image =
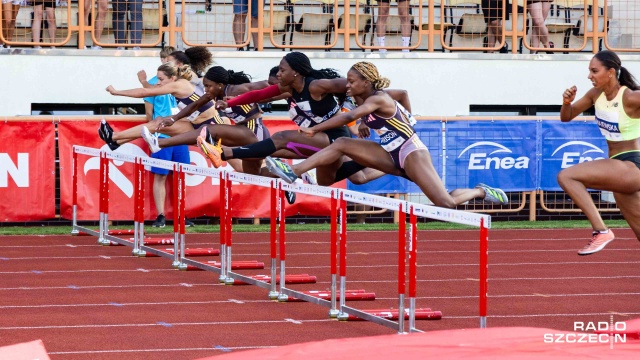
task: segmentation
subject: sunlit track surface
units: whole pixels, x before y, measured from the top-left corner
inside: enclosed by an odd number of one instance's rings
[[[279,303],[268,300],[266,291],[253,286],[225,286],[211,273],[173,270],[166,259],[133,257],[129,247],[97,245],[93,237],[47,236],[36,237],[9,236],[0,238],[0,346],[41,338],[53,359],[192,359],[246,349],[262,348],[322,339],[391,334],[392,330],[366,322],[338,322],[328,319],[326,308],[306,303]],[[588,242],[589,229],[555,230],[490,230],[489,235],[489,298],[488,326],[531,326],[570,330],[574,321],[608,321],[612,314],[619,321],[640,317],[640,303],[635,301],[640,293],[640,244],[628,229],[615,230],[618,238],[599,253],[581,258],[575,252]],[[423,331],[478,327],[478,231],[420,231],[418,238],[418,307],[428,307],[444,312],[443,320],[418,322],[417,327]],[[348,237],[347,287],[376,292],[376,301],[349,303],[363,309],[397,307],[397,232],[349,232]],[[329,233],[287,233],[287,273],[310,273],[318,277],[317,284],[293,285],[302,290],[327,290],[329,286]],[[268,233],[233,233],[234,260],[269,261]],[[218,247],[218,234],[187,234],[187,247]],[[248,275],[269,273],[267,269],[242,271]],[[219,257],[191,258],[205,262]]]

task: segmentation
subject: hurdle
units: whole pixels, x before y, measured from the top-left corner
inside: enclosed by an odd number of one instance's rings
[[[420,204],[347,190],[338,190],[340,194],[338,209],[346,208],[346,202],[362,204],[399,212],[398,239],[398,305],[396,310],[392,309],[361,310],[345,305],[346,281],[346,243],[347,239],[346,226],[340,225],[340,301],[338,319],[343,321],[359,319],[369,321],[395,329],[400,333],[405,333],[405,319],[409,320],[408,332],[420,332],[415,327],[415,319],[438,319],[443,315],[439,312],[430,310],[421,310],[417,318],[416,299],[417,267],[417,216],[433,219],[480,227],[481,247],[480,255],[485,257],[485,262],[481,261],[481,268],[483,263],[486,271],[486,255],[488,231],[490,224],[490,216]],[[486,273],[480,272],[481,293],[479,300],[481,327],[486,325]],[[407,252],[409,265],[409,309],[405,309],[405,299],[407,280],[406,274]],[[410,221],[409,231],[406,228],[406,221],[408,213]]]
[[[133,155],[85,147],[75,145],[73,149],[73,205],[72,234],[84,233],[98,237],[98,243],[104,245],[123,245],[132,247],[134,255],[142,257],[151,257],[158,256],[173,259],[173,266],[177,268],[180,263],[180,246],[184,247],[184,220],[180,224],[179,219],[184,219],[184,213],[185,181],[183,168],[172,162],[145,157],[137,157]],[[176,210],[174,214],[174,237],[173,241],[174,249],[171,253],[154,248],[145,245],[144,228],[144,205],[145,185],[144,168],[151,166],[174,171],[174,202]],[[117,230],[111,232],[108,227],[109,193],[109,160],[115,160],[134,164],[134,184],[133,207],[134,217],[133,241],[117,237],[111,234],[131,234],[131,230],[121,233]],[[99,211],[99,230],[97,231],[77,225],[77,206],[78,202],[77,195],[77,158],[78,154],[96,157],[100,158]],[[192,168],[193,172],[200,174],[211,172],[211,175],[217,175],[220,171],[201,168],[197,171]],[[151,240],[150,245],[164,242]]]
[[[400,333],[405,333],[405,320],[409,320],[408,332],[421,331],[415,328],[415,319],[439,319],[442,314],[429,308],[416,308],[417,256],[417,218],[421,217],[480,227],[480,292],[479,301],[480,327],[486,327],[487,306],[488,242],[488,230],[491,225],[490,216],[420,204],[347,190],[302,184],[288,184],[280,180],[241,173],[230,173],[220,170],[170,162],[89,148],[74,146],[74,170],[73,231],[82,231],[98,237],[99,244],[110,243],[131,246],[131,241],[113,236],[109,233],[108,224],[109,171],[110,159],[134,163],[135,175],[134,219],[139,224],[134,230],[134,250],[137,244],[138,254],[145,256],[159,256],[170,258],[179,269],[195,268],[220,274],[219,280],[227,284],[252,284],[269,290],[269,298],[281,301],[305,301],[328,307],[330,316],[334,316],[341,320],[366,320],[395,329]],[[361,298],[366,300],[372,296],[354,295],[362,292],[349,291],[346,286],[347,202],[369,205],[401,213],[398,231],[398,309],[362,310],[346,305],[345,300]],[[331,253],[331,291],[301,291],[290,288],[287,284],[297,284],[316,279],[306,274],[286,275],[286,224],[284,190],[329,199],[331,204],[331,238],[329,246]],[[255,261],[232,261],[232,185],[234,181],[270,189],[271,199],[270,255],[271,265],[271,276],[247,276],[234,271],[257,265]],[[189,259],[185,241],[184,215],[186,191],[185,177],[186,173],[220,178],[220,262],[204,263]],[[174,199],[176,206],[174,226],[174,251],[165,251],[147,246],[144,242],[144,166],[161,167],[174,170]],[[100,228],[98,232],[77,225],[77,153],[98,157],[100,161],[99,214]],[[409,309],[405,307],[408,283]],[[408,231],[406,221],[408,215],[410,223]],[[340,282],[338,290],[338,259]]]
[[[269,298],[274,299],[276,283],[269,280],[276,278],[277,265],[276,256],[276,244],[277,218],[280,218],[280,228],[284,222],[284,213],[283,196],[278,202],[275,197],[278,180],[254,175],[233,172],[224,174],[224,181],[221,180],[221,203],[224,202],[224,212],[221,208],[220,227],[221,241],[221,253],[220,262],[209,262],[221,269],[220,282],[230,285],[238,285],[251,284],[269,290]],[[264,268],[264,263],[253,261],[232,261],[233,252],[231,200],[234,181],[240,183],[254,185],[270,189],[271,201],[270,217],[272,221],[270,225],[270,275],[258,275],[250,276],[238,273],[232,270],[255,269]],[[298,283],[310,280],[307,278],[297,278]]]

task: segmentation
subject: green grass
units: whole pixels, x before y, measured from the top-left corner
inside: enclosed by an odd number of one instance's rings
[[[577,221],[509,221],[492,223],[492,229],[544,229],[557,228],[561,229],[574,228],[590,228],[589,223],[585,220]],[[55,226],[17,227],[0,227],[0,235],[68,235],[71,231],[71,226]],[[397,225],[391,224],[348,224],[347,229],[351,231],[390,231],[397,230]],[[473,229],[473,227],[440,222],[418,224],[418,230],[444,230]],[[287,231],[330,231],[330,224],[286,224]],[[233,225],[234,232],[269,232],[270,225]],[[187,233],[216,233],[220,231],[218,225],[198,225],[192,228],[187,228]],[[154,228],[150,226],[145,226],[145,233],[150,234],[170,234],[174,230],[171,225],[164,228]],[[616,228],[629,228],[625,220],[611,220],[606,222],[609,227]],[[132,229],[134,226],[117,226],[110,229]]]

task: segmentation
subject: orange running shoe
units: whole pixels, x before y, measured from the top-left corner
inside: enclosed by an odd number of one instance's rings
[[[603,249],[607,244],[615,239],[615,236],[612,230],[609,229],[608,233],[604,233],[594,232],[591,240],[589,244],[579,251],[578,252],[579,255],[589,255],[597,252]]]
[[[202,133],[197,138],[197,145],[206,156],[210,159],[212,163],[215,168],[219,168],[223,164],[223,160],[221,159],[221,155],[223,151],[221,147],[221,139],[219,139],[217,144],[212,144],[208,143]]]

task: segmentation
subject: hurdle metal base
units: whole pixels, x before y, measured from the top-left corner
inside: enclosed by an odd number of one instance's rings
[[[210,271],[219,274],[221,273],[221,269],[204,263],[189,259],[185,258],[186,259],[182,259],[182,264],[186,266],[191,266],[199,268],[206,271]]]

